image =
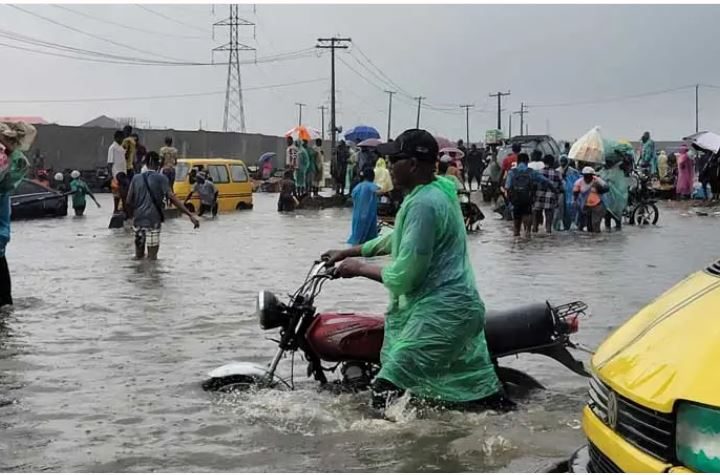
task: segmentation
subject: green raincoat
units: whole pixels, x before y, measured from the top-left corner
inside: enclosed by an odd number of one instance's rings
[[[298,144],[298,161],[297,168],[295,171],[295,178],[296,186],[303,188],[306,186],[306,177],[310,162],[310,155],[307,150],[303,144]]]
[[[381,353],[382,368],[378,376],[419,397],[454,402],[474,401],[497,393],[501,387],[491,362],[484,334],[484,305],[479,295],[468,252],[466,233],[455,186],[449,179],[438,177],[432,183],[417,187],[405,198],[396,217],[395,230],[366,243],[361,249],[364,257],[391,254],[393,261],[382,270],[383,283],[390,293],[391,299],[386,317],[384,341]]]
[[[620,164],[618,163],[608,169],[604,169],[600,171],[600,176],[607,184],[609,188],[608,192],[602,195],[603,202],[607,210],[614,215],[617,219],[621,219],[628,202],[629,188],[628,180],[624,172],[620,168]]]

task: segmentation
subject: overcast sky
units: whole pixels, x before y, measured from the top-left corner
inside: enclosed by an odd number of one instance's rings
[[[529,133],[551,133],[559,139],[574,138],[598,124],[608,137],[637,139],[646,128],[658,139],[677,139],[694,130],[694,87],[653,95],[644,94],[701,83],[720,86],[720,43],[717,39],[719,6],[628,6],[342,5],[262,5],[241,7],[241,14],[257,24],[255,40],[247,28],[244,42],[257,48],[257,58],[314,47],[317,38],[336,34],[351,37],[357,48],[337,53],[338,123],[346,128],[360,123],[373,125],[386,135],[388,96],[381,90],[401,88],[408,96],[425,95],[430,106],[421,111],[421,126],[449,139],[465,138],[465,115],[459,104],[476,104],[470,116],[471,140],[479,140],[496,122],[496,100],[487,96],[491,92],[511,90],[512,95],[504,100],[505,109],[518,111],[521,101],[529,105]],[[228,6],[192,5],[150,5],[154,13],[136,5],[26,5],[22,8],[78,30],[110,40],[104,41],[63,27],[5,5],[0,5],[0,30],[68,46],[126,56],[209,62],[212,48],[227,41],[227,31],[218,27],[213,41],[211,24],[227,16]],[[106,98],[205,93],[225,90],[226,66],[172,67],[97,63],[37,54],[0,45],[5,70],[0,101],[17,101],[45,99]],[[300,59],[242,66],[247,131],[279,135],[297,123],[297,101],[308,105],[302,116],[305,123],[320,129],[320,104],[329,104],[330,53],[312,54]],[[101,114],[117,117],[131,116],[159,127],[182,129],[222,129],[224,94],[180,98],[70,103],[0,102],[0,115],[38,115],[56,123],[78,125]],[[720,131],[720,88],[700,88],[700,128]],[[393,135],[415,125],[416,111],[413,100],[399,92],[393,102]],[[321,80],[274,89],[250,89],[317,79]],[[544,105],[597,101],[601,103],[548,107]],[[0,43],[39,48],[0,37]],[[615,97],[636,95],[641,97],[608,102]],[[518,132],[519,116],[513,116],[514,133]],[[503,112],[503,128],[507,130],[509,117]],[[145,32],[99,21],[104,19]],[[252,52],[242,57],[252,61]],[[195,27],[183,26],[172,19]]]

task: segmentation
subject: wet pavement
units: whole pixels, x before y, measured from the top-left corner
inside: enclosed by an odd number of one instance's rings
[[[281,296],[296,289],[314,258],[326,249],[342,247],[350,227],[350,210],[336,209],[281,215],[275,212],[276,195],[255,194],[255,210],[203,221],[199,232],[184,218],[166,222],[158,263],[134,261],[130,230],[107,230],[111,197],[102,195],[103,210],[88,207],[88,216],[14,223],[8,255],[16,301],[15,313],[0,318],[0,471],[536,471],[571,453],[583,441],[578,417],[585,397],[585,381],[550,359],[524,356],[507,363],[540,379],[549,389],[521,401],[519,410],[510,414],[439,412],[418,417],[410,410],[396,407],[395,422],[373,419],[365,394],[339,396],[317,391],[313,383],[303,378],[304,364],[296,365],[297,391],[270,390],[218,396],[203,392],[199,385],[208,370],[233,360],[267,363],[276,349],[257,326],[254,315],[254,294],[265,287]],[[718,219],[661,207],[660,226],[592,236],[570,233],[515,243],[508,226],[487,209],[482,231],[469,237],[480,291],[488,307],[499,308],[548,299],[557,304],[581,298],[590,305],[591,316],[582,322],[576,340],[594,348],[609,332],[674,282],[718,258],[715,241]],[[382,312],[388,299],[381,285],[355,280],[330,282],[317,302],[320,310]],[[289,372],[289,361],[282,362],[281,371]]]

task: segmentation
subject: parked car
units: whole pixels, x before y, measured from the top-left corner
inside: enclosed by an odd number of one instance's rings
[[[498,150],[498,159],[500,164],[511,152],[511,148],[513,144],[518,143],[521,145],[521,153],[526,153],[530,156],[533,151],[537,149],[541,151],[544,156],[549,154],[554,156],[558,162],[562,152],[557,142],[550,135],[526,135],[524,136],[515,136],[508,140],[505,145]]]
[[[11,194],[11,220],[32,219],[50,217],[66,216],[68,207],[68,196],[61,193],[37,182],[25,178]]]

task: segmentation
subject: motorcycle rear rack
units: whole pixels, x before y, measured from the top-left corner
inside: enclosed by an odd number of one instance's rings
[[[551,306],[554,316],[558,319],[564,319],[567,317],[575,315],[580,316],[585,316],[588,305],[582,301],[576,301],[568,303],[555,307]],[[548,304],[550,306],[549,301]]]

